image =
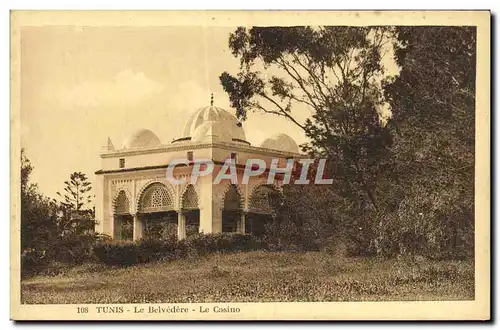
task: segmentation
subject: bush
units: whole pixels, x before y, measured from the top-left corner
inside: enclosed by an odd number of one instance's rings
[[[57,236],[53,236],[51,240],[44,244],[43,248],[25,248],[21,254],[21,272],[23,277],[38,274],[53,274],[58,273],[58,268],[80,264],[95,261],[95,254],[93,250],[97,242],[104,242],[109,240],[109,236],[98,234],[91,232],[77,234],[73,232],[68,232],[63,235]]]
[[[179,241],[173,237],[163,239],[155,238],[144,238],[136,242],[136,246],[137,262],[142,263],[155,261],[162,260],[169,260],[178,259],[186,255],[186,248],[183,243],[183,241]]]
[[[103,237],[94,233],[84,233],[80,234],[74,233],[69,233],[60,237],[60,241],[58,246],[58,250],[55,256],[55,261],[70,264],[83,264],[81,263],[92,261],[94,255],[92,250],[96,242],[103,241]]]
[[[268,244],[269,249],[276,251],[294,250],[301,251],[320,251],[326,244],[331,244],[330,238],[322,233],[330,233],[326,225],[320,228],[314,227],[308,222],[299,225],[288,219],[279,219],[279,221],[267,224],[265,230],[265,236],[261,239]],[[323,235],[318,235],[319,232]]]
[[[133,265],[137,263],[137,244],[130,242],[104,242],[102,243],[98,243],[94,248],[94,254],[98,260],[108,265],[127,266]]]
[[[179,240],[171,238],[164,239],[154,238],[144,238],[136,242],[101,242],[94,247],[94,255],[99,261],[108,265],[125,266],[162,260],[172,260],[190,257],[196,257],[218,252],[222,253],[266,249],[268,245],[257,237],[248,235],[229,233],[222,233],[220,234],[200,234],[194,235],[184,240]]]
[[[50,263],[50,258],[48,258],[45,250],[40,250],[32,249],[28,248],[23,251],[21,255],[21,269],[23,277],[32,275],[40,271]]]
[[[474,214],[470,205],[461,205],[455,202],[457,197],[452,196],[445,190],[437,192],[424,189],[420,187],[416,187],[414,192],[410,191],[409,195],[404,198],[393,212],[381,213],[372,223],[376,237],[376,254],[386,257],[421,256],[431,259],[463,260],[474,258]]]

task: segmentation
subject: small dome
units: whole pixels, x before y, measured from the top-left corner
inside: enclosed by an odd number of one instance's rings
[[[278,150],[282,151],[295,153],[299,153],[299,148],[296,142],[289,136],[286,134],[282,133],[275,136],[266,139],[261,143],[260,147],[270,149]]]
[[[146,129],[141,129],[137,131],[123,142],[122,147],[123,149],[140,148],[146,148],[155,147],[161,145],[161,142],[154,132],[150,130]]]
[[[198,142],[203,140],[204,138],[213,136],[214,135],[213,126],[214,126],[212,121],[208,121],[210,122],[205,122],[198,126],[190,136],[192,141],[196,141]]]
[[[184,127],[181,140],[189,140],[199,142],[208,139],[230,142],[240,142],[248,144],[246,140],[245,132],[234,115],[223,109],[213,106],[208,106],[200,109],[190,116]]]

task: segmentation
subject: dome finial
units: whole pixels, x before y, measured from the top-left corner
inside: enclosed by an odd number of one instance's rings
[[[211,94],[211,98],[210,105],[213,106],[214,101],[214,97],[212,92]]]

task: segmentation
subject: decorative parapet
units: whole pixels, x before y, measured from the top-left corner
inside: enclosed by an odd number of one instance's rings
[[[191,150],[211,148],[217,148],[231,150],[235,150],[275,157],[294,157],[298,158],[304,156],[304,154],[287,152],[278,150],[265,148],[237,143],[224,142],[202,143],[187,142],[171,145],[163,145],[155,148],[135,149],[118,150],[109,152],[101,153],[101,158],[111,158],[125,156],[130,156],[146,154],[162,153],[176,151]]]

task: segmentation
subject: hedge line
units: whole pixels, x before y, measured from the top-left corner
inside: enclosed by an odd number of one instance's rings
[[[181,259],[181,258],[201,256],[216,252],[227,252],[246,251],[268,249],[269,247],[265,241],[254,236],[241,234],[229,233],[223,233],[219,234],[198,234],[183,240],[171,239],[151,239],[145,238],[135,242],[103,242],[96,244],[93,251],[98,260],[108,265],[128,266],[152,261]]]

